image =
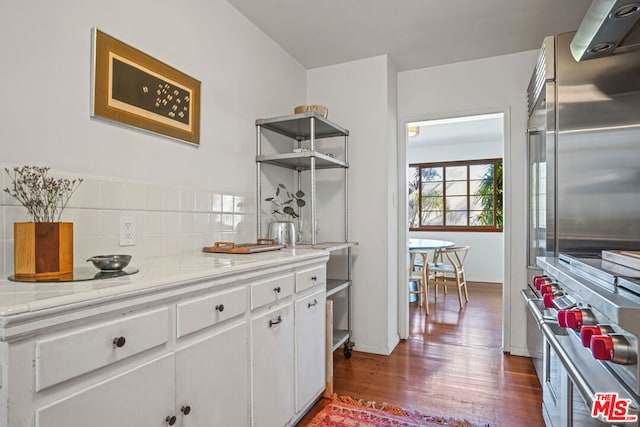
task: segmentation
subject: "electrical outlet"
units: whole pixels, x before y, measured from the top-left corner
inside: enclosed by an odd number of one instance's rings
[[[134,246],[136,243],[136,226],[135,217],[120,217],[119,246]]]

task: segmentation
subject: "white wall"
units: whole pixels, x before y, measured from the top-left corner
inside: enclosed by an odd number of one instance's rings
[[[134,0],[88,1],[61,0],[54,2],[39,2],[36,8],[30,2],[5,2],[2,7],[3,21],[0,31],[2,39],[12,41],[1,45],[3,88],[3,98],[11,101],[0,103],[2,156],[1,162],[10,164],[31,163],[47,164],[59,169],[167,183],[224,188],[231,191],[245,191],[254,187],[255,118],[291,113],[294,106],[305,101],[305,69],[224,0],[191,0],[187,2]],[[97,28],[202,81],[201,122],[201,141],[198,147],[89,118],[90,101],[91,27]]]
[[[386,55],[373,58],[309,70],[307,74],[307,102],[328,105],[330,119],[350,130],[349,149],[350,240],[357,241],[361,244],[354,249],[353,290],[353,337],[357,350],[383,354],[389,354],[398,342],[396,301],[397,297],[396,256],[395,237],[397,233],[396,208],[392,206],[393,193],[397,187],[395,156],[396,147],[395,110],[395,72]],[[318,201],[322,211],[340,211],[339,202],[330,199]],[[319,218],[321,231],[339,225],[325,222]],[[332,187],[335,181],[331,180],[327,184]]]
[[[526,96],[526,88],[538,54],[535,50],[520,53],[398,73],[398,114],[401,126],[407,121],[439,118],[457,115],[466,115],[474,112],[507,111],[505,159],[504,167],[505,201],[505,277],[504,296],[506,300],[504,318],[505,325],[504,350],[516,354],[526,354],[526,319],[525,308],[519,292],[526,282],[525,255],[525,201],[524,196],[525,162]],[[402,194],[401,203],[406,203],[406,195]]]
[[[465,262],[465,271],[467,280],[473,281],[502,283],[504,279],[504,256],[503,233],[491,232],[414,232],[409,232],[410,237],[447,240],[452,241],[461,246],[467,245],[471,247]],[[429,142],[415,146],[409,143],[407,149],[407,163],[444,162],[448,161],[502,158],[503,143],[502,139],[487,140],[483,139],[465,142],[445,143],[435,143]]]
[[[211,195],[224,194],[246,198],[246,205],[255,206],[255,118],[290,114],[294,106],[304,103],[306,92],[306,70],[224,0],[191,0],[186,2],[133,0],[88,1],[61,0],[53,2],[3,2],[2,15],[0,55],[3,59],[0,74],[4,83],[0,108],[0,165],[36,164],[90,178],[95,182],[134,180],[138,189],[146,185],[159,186],[161,193],[174,194],[174,185],[187,192],[204,191]],[[199,147],[160,136],[90,118],[91,27],[96,27],[201,81],[201,138]],[[108,205],[117,210],[146,209],[139,199],[129,204],[122,202]],[[186,211],[174,210],[169,212],[200,212],[191,202]],[[255,222],[255,214],[246,212],[245,222]],[[101,207],[100,194],[95,200],[96,216]],[[11,238],[8,231],[0,230],[5,243]]]

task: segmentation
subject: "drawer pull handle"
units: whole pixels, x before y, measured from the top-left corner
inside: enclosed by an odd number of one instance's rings
[[[317,276],[313,276],[312,275],[311,280],[315,282],[316,280],[317,282]]]
[[[224,305],[222,304],[218,304],[220,305],[216,305],[215,308],[216,311],[223,312],[224,310]]]
[[[308,308],[310,308],[317,305],[318,303],[318,302],[315,298],[314,301],[311,303],[312,302],[308,303]]]
[[[279,287],[274,288],[274,292],[279,293],[281,292],[281,287],[277,286]]]
[[[282,317],[279,315],[278,314],[277,320],[270,320],[269,323],[269,327],[273,327],[275,325],[282,323]]]
[[[185,405],[187,406],[182,406],[181,411],[184,415],[188,415],[190,413],[191,409],[189,405]]]
[[[120,336],[122,337],[117,337],[113,339],[113,345],[118,348],[122,348],[125,345],[126,341],[125,337],[124,337]]]
[[[165,422],[169,425],[174,425],[176,423],[177,419],[175,416],[168,416],[165,418]]]

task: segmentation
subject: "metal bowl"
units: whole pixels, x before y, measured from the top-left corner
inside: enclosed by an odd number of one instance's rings
[[[131,259],[131,255],[97,255],[99,256],[94,256],[86,260],[92,262],[94,266],[102,271],[117,271],[121,270],[126,267],[129,263]]]

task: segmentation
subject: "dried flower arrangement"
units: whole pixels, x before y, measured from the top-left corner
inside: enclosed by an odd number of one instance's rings
[[[299,217],[299,210],[297,213],[293,205],[294,205],[300,208],[306,205],[306,202],[302,199],[305,195],[304,191],[299,190],[295,193],[291,193],[284,184],[279,184],[276,188],[275,196],[266,198],[265,201],[271,202],[273,206],[271,213],[275,216],[278,221],[287,220],[291,220]]]
[[[50,167],[28,166],[20,166],[12,169],[4,168],[12,182],[10,187],[5,188],[4,192],[17,199],[27,210],[34,222],[59,222],[63,211],[67,205],[70,198],[84,179],[55,178],[48,175]]]

